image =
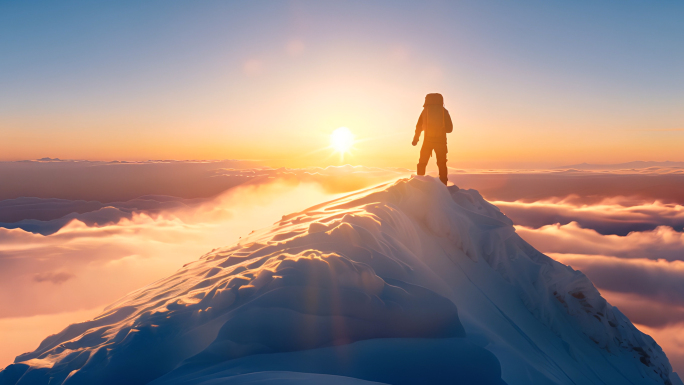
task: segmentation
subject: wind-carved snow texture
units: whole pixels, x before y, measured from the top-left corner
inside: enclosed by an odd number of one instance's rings
[[[415,177],[363,191],[286,216],[269,228],[255,232],[235,246],[214,250],[171,276],[125,296],[94,320],[71,326],[43,341],[37,350],[20,356],[0,374],[0,384],[225,384],[297,383],[364,384],[370,383],[411,384],[682,384],[659,346],[651,338],[639,332],[623,314],[606,302],[584,275],[539,253],[516,234],[510,220],[473,190],[448,189],[432,177]]]

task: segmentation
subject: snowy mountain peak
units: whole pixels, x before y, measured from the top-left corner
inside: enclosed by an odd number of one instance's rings
[[[20,356],[0,374],[0,384],[208,384],[220,378],[223,384],[272,383],[407,384],[426,383],[503,384],[660,384],[681,383],[657,343],[636,329],[624,315],[605,301],[586,276],[539,253],[516,234],[511,221],[475,191],[446,187],[432,177],[414,177],[369,189],[286,216],[271,227],[255,232],[231,247],[214,250],[169,277],[130,294],[106,309],[97,319],[74,325],[44,340],[36,351]]]

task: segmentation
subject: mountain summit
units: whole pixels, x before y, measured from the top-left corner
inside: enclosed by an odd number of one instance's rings
[[[619,310],[606,302],[585,275],[542,254],[517,235],[510,220],[476,191],[447,187],[432,177],[413,177],[360,192],[283,217],[271,227],[255,232],[234,246],[214,250],[170,276],[126,296],[93,320],[73,325],[45,339],[35,351],[21,355],[0,374],[0,385],[151,384],[485,384],[681,384],[660,347],[648,336],[638,331]]]

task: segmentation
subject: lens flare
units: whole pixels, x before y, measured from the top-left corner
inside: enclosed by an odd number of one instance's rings
[[[354,136],[351,132],[347,127],[340,127],[333,131],[330,138],[332,148],[337,152],[344,154],[348,152],[352,147],[354,143]]]

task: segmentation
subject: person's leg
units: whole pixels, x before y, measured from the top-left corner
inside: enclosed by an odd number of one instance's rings
[[[432,153],[432,148],[431,144],[424,142],[421,148],[420,153],[419,163],[417,165],[417,175],[425,175],[426,167],[430,157]]]
[[[442,182],[446,185],[448,180],[447,157],[447,148],[446,143],[435,146],[435,151],[438,169],[439,169],[439,177]]]

